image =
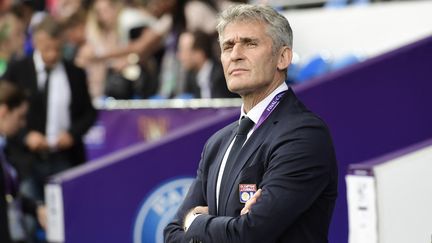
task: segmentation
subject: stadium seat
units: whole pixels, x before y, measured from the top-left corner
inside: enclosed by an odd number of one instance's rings
[[[334,60],[333,61],[330,66],[330,71],[333,71],[338,70],[351,65],[358,63],[362,61],[362,58],[357,55],[353,54],[349,54]]]
[[[317,55],[309,60],[299,71],[297,78],[297,82],[303,82],[312,78],[316,77],[325,73],[328,71],[330,65],[328,59],[324,57],[321,55]]]
[[[337,8],[346,7],[347,3],[348,5],[348,0],[327,0],[326,4],[325,5],[326,8]]]

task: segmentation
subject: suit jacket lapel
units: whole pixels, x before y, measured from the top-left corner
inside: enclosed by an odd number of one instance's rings
[[[29,86],[28,86],[31,90],[32,93],[40,92],[38,85],[37,73],[34,61],[32,56],[27,59],[29,67],[28,69],[29,73],[28,78]]]
[[[262,136],[264,136],[266,129],[262,126],[256,130],[246,142],[243,147],[232,170],[230,172],[227,178],[228,180],[226,184],[226,188],[220,188],[220,202],[219,209],[220,214],[225,215],[226,213],[226,208],[228,204],[228,199],[231,194],[238,185],[234,185],[234,184],[238,177],[242,168],[246,165],[246,163],[251,156],[259,147],[263,142]]]
[[[239,176],[241,170],[242,170],[253,153],[259,149],[260,145],[264,142],[264,138],[278,121],[280,117],[277,113],[284,112],[289,112],[288,106],[292,104],[294,95],[291,89],[289,89],[282,99],[278,106],[261,126],[256,130],[254,132],[245,144],[240,153],[236,163],[233,168],[228,177],[228,181],[226,184],[227,188],[220,188],[220,198],[219,202],[224,202],[219,204],[219,215],[226,215],[226,209],[228,205],[228,199],[231,194],[239,186],[234,184]]]
[[[216,202],[216,192],[217,180],[220,166],[226,151],[234,138],[238,125],[234,126],[232,131],[231,132],[222,143],[220,147],[219,152],[214,160],[215,162],[210,165],[208,175],[209,175],[207,192],[208,198],[209,213],[212,215],[216,215],[218,211],[217,209]],[[220,193],[222,192],[221,190]]]

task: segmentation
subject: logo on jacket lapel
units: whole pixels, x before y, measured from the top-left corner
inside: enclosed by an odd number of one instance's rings
[[[133,243],[163,243],[163,230],[168,223],[173,219],[177,210],[187,193],[189,188],[193,181],[193,178],[183,178],[179,179],[173,179],[159,186],[149,195],[147,197],[139,209],[134,225],[133,234]]]
[[[257,188],[256,184],[239,184],[239,189],[240,203],[245,203],[256,193],[257,189]]]

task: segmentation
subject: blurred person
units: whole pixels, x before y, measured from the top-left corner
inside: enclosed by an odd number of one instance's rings
[[[80,47],[84,45],[86,41],[85,33],[85,29],[87,14],[85,10],[79,10],[63,21],[62,22],[63,29],[64,33],[64,39],[65,43],[63,49],[63,56],[67,61],[75,62],[75,59]]]
[[[155,21],[153,16],[138,9],[130,8],[121,0],[95,0],[91,6],[88,15],[86,26],[85,36],[86,42],[80,49],[77,56],[76,63],[80,66],[86,69],[89,77],[89,85],[91,96],[96,99],[103,97],[106,95],[121,99],[130,98],[133,96],[132,82],[121,78],[121,70],[129,65],[130,58],[125,57],[121,57],[113,59],[108,62],[104,62],[94,63],[87,60],[86,56],[97,56],[112,52],[128,44],[130,40],[130,31],[134,28],[147,26]],[[114,95],[110,94],[109,90],[111,90],[109,80],[113,80],[113,75],[119,83],[119,86],[115,88],[118,94]]]
[[[11,0],[3,0],[1,1],[0,2],[0,14],[5,13],[3,12],[8,12],[12,5],[13,1]]]
[[[180,34],[178,49],[178,58],[182,66],[187,72],[185,93],[190,93],[196,98],[222,98],[237,97],[235,94],[230,92],[227,88],[222,66],[213,56],[213,41],[212,37],[204,32],[200,31],[187,31]]]
[[[1,16],[0,17],[0,77],[3,75],[7,68],[9,62],[23,56],[23,49],[25,37],[24,32],[24,25],[20,19],[17,16],[10,12],[8,12]]]
[[[229,242],[268,243],[274,242],[305,243],[328,243],[328,230],[337,194],[337,164],[331,138],[327,127],[322,120],[306,108],[285,83],[287,69],[292,59],[292,30],[286,18],[268,6],[259,5],[238,5],[223,11],[218,26],[219,39],[222,52],[221,57],[228,88],[242,97],[241,118],[216,133],[209,139],[204,147],[196,178],[172,221],[164,230],[165,243],[188,242],[225,243]]]
[[[86,83],[86,76],[84,71],[70,62],[61,59],[62,37],[62,28],[52,17],[48,16],[35,28],[34,37],[35,51],[33,55],[11,64],[5,74],[5,78],[18,85],[29,92],[30,105],[26,120],[27,124],[18,135],[8,140],[7,150],[10,160],[14,164],[23,180],[21,189],[24,195],[37,200],[43,200],[43,187],[46,177],[85,162],[86,158],[82,139],[84,135],[94,122],[96,118],[96,111],[92,105]]]
[[[132,53],[138,53],[144,57],[148,56],[155,51],[155,48],[161,40],[169,39],[169,35],[175,35],[177,40],[180,33],[186,30],[194,31],[196,30],[200,30],[210,34],[215,32],[217,10],[212,1],[186,0],[169,0],[163,1],[153,0],[149,0],[146,6],[146,8],[157,20],[135,41],[126,47],[104,55],[89,57],[94,59],[97,61],[125,55]]]
[[[0,80],[0,243],[24,242],[28,237],[25,228],[23,224],[22,211],[36,215],[37,214],[41,224],[45,227],[46,223],[46,210],[44,206],[20,195],[18,190],[19,180],[15,168],[8,162],[3,150],[6,142],[6,137],[14,136],[25,124],[25,116],[29,106],[26,95],[22,89],[6,81]]]
[[[57,0],[55,1],[48,1],[49,5],[48,3],[47,9],[50,14],[58,21],[63,22],[69,19],[73,16],[78,12],[82,11],[86,11],[86,6],[87,5],[83,4],[83,0]]]
[[[126,46],[122,48],[118,48],[109,53],[101,55],[88,55],[84,58],[89,62],[99,62],[113,59],[114,58],[131,54],[138,54],[141,59],[145,59],[150,57],[162,48],[165,51],[158,65],[159,75],[159,94],[165,98],[173,97],[180,87],[177,83],[181,75],[179,62],[176,56],[179,34],[186,30],[194,31],[200,30],[212,35],[215,32],[217,9],[212,1],[186,0],[168,0],[162,1],[154,0],[150,0],[146,6],[149,12],[158,20],[145,29],[137,39]]]
[[[17,0],[12,6],[11,11],[22,20],[23,24],[24,22],[25,34],[24,53],[28,56],[32,55],[34,49],[32,39],[33,28],[45,17],[46,13],[45,11],[41,10],[42,6],[42,0]]]

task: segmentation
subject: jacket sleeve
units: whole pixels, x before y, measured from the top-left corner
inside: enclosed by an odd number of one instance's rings
[[[164,231],[165,243],[172,243],[183,242],[185,233],[183,229],[184,218],[187,213],[192,209],[197,206],[204,206],[208,205],[205,196],[206,191],[205,189],[207,182],[206,166],[205,159],[206,150],[207,144],[202,153],[201,158],[197,172],[197,175],[194,181],[190,187],[184,201],[179,208],[176,214],[174,219],[167,225]]]

